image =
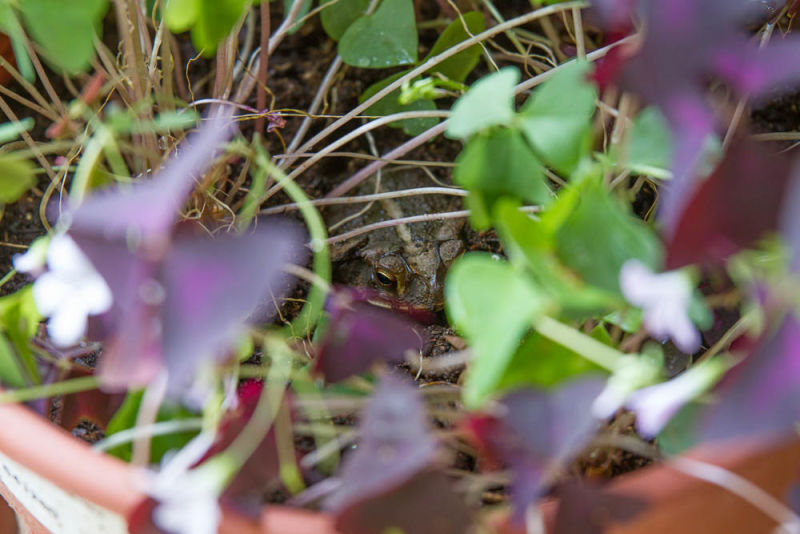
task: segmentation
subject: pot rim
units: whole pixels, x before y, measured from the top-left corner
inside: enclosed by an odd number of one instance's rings
[[[0,427],[14,430],[0,433],[0,452],[67,491],[126,518],[146,499],[144,472],[118,459],[94,450],[87,444],[20,404],[0,404]],[[639,518],[611,529],[612,534],[653,534],[676,531],[702,533],[744,531],[737,527],[747,524],[764,524],[766,515],[749,505],[737,508],[731,515],[729,505],[743,502],[725,490],[675,470],[666,463],[640,469],[613,479],[605,486],[611,493],[642,498],[652,504]],[[800,471],[800,439],[796,436],[775,440],[758,438],[703,445],[687,453],[686,457],[713,464],[738,473],[773,495],[783,496],[790,485],[796,482]],[[263,507],[259,523],[228,509],[224,510],[220,534],[337,534],[332,517],[323,512],[269,505]],[[680,514],[692,509],[693,502],[709,509],[700,522],[693,518],[695,529],[683,526]],[[548,532],[552,532],[557,504],[551,500],[543,500],[538,504]],[[735,516],[736,530],[715,530],[709,521],[729,521]],[[726,506],[724,514],[716,518],[711,507],[717,500]],[[506,531],[512,532],[507,516],[499,520]],[[46,444],[46,453],[42,454],[42,447],[37,444]],[[85,467],[79,470],[72,469],[76,464]]]

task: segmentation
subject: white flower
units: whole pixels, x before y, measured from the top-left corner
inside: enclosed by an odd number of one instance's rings
[[[218,497],[222,489],[222,478],[217,471],[210,470],[203,467],[191,470],[189,468],[202,458],[213,442],[213,437],[202,432],[170,459],[166,461],[160,472],[152,477],[146,492],[159,502],[153,513],[154,523],[161,529],[172,534],[216,534],[221,517]]]
[[[632,259],[625,262],[620,271],[620,286],[623,294],[630,303],[642,309],[644,324],[650,334],[659,339],[671,338],[677,347],[685,353],[694,353],[700,347],[700,335],[687,315],[692,295],[692,287],[686,274],[678,271],[655,274],[646,266],[637,260]]]
[[[65,234],[56,234],[50,240],[46,253],[48,271],[40,275],[33,284],[33,298],[39,312],[44,316],[49,317],[47,328],[52,341],[60,346],[70,346],[78,342],[85,333],[88,316],[102,313],[110,309],[112,302],[112,293],[105,281],[71,238]],[[15,260],[15,265],[19,269],[32,272],[41,267],[41,252],[32,248],[29,252]]]
[[[644,355],[633,355],[627,354],[620,357],[611,376],[610,376],[604,389],[593,402],[592,409],[592,414],[599,419],[605,419],[611,417],[617,410],[623,406],[629,395],[641,387],[653,383],[658,380],[662,370],[661,361]]]
[[[716,358],[707,360],[685,371],[677,377],[662,383],[643,388],[633,393],[625,404],[627,408],[636,413],[636,428],[643,437],[648,438],[656,436],[683,405],[696,398],[712,387],[729,366],[723,359]]]

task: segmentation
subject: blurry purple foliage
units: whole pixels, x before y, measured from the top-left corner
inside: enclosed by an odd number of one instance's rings
[[[321,373],[328,382],[337,382],[366,371],[377,361],[397,362],[403,360],[406,350],[419,351],[423,348],[423,339],[420,331],[420,325],[401,312],[399,308],[391,309],[393,302],[373,291],[357,288],[338,288],[329,295],[326,305],[330,318],[318,350],[314,366],[315,372]],[[376,302],[383,306],[369,303]]]
[[[666,268],[673,269],[695,263],[720,262],[741,249],[753,245],[769,232],[778,229],[781,206],[791,177],[792,163],[789,157],[772,149],[768,145],[745,139],[738,139],[732,143],[724,157],[710,177],[701,183],[691,196],[676,223],[676,227],[668,242]]]
[[[617,53],[611,60],[624,63],[611,71],[620,73],[618,83],[623,89],[637,93],[645,103],[657,106],[665,116],[672,130],[675,143],[672,170],[674,179],[665,186],[660,216],[667,234],[671,234],[683,209],[696,184],[696,168],[707,136],[715,131],[718,122],[706,97],[709,78],[716,76],[728,83],[741,96],[769,96],[782,84],[800,79],[800,39],[794,36],[784,37],[773,35],[771,42],[761,47],[746,35],[746,23],[757,20],[773,6],[758,0],[639,0],[639,13],[645,29],[641,46],[626,61]],[[594,10],[599,21],[617,25],[605,28],[614,34],[624,27],[617,10],[622,3],[618,0],[594,0]]]
[[[512,471],[512,501],[515,519],[520,522],[528,505],[536,500],[545,489],[544,473],[551,465],[568,460],[585,446],[599,425],[592,413],[592,405],[606,383],[601,378],[582,378],[566,383],[556,390],[521,389],[511,393],[500,401],[501,411],[497,417],[473,416],[467,425],[490,460],[507,466]]]
[[[301,259],[301,232],[294,226],[273,221],[243,235],[226,235],[214,238],[199,235],[197,228],[186,229],[177,224],[179,211],[202,172],[213,160],[220,146],[233,132],[229,116],[210,120],[178,150],[178,156],[170,160],[152,179],[129,188],[97,193],[87,198],[71,216],[69,233],[111,287],[114,298],[112,309],[103,319],[101,328],[94,328],[107,343],[98,368],[105,387],[119,388],[146,383],[162,369],[167,369],[169,394],[173,397],[185,392],[194,380],[196,369],[204,363],[215,363],[224,359],[251,312],[260,304],[286,292],[288,278],[281,270],[283,264]]]
[[[408,380],[391,374],[384,376],[374,393],[359,426],[361,437],[358,448],[345,458],[340,475],[342,483],[339,489],[326,500],[326,507],[334,512],[337,529],[346,534],[380,534],[392,527],[417,534],[461,534],[470,523],[470,513],[460,498],[452,489],[448,478],[436,469],[440,454],[437,442],[430,431],[427,413],[417,386]]]

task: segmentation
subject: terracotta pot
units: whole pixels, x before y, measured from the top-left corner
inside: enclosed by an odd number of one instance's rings
[[[0,493],[16,512],[27,531],[35,534],[50,532],[125,532],[125,520],[143,500],[141,473],[116,459],[93,451],[89,446],[19,405],[1,405],[0,411],[0,481]],[[651,507],[632,522],[612,527],[609,534],[694,534],[769,533],[776,523],[760,511],[738,497],[719,487],[686,475],[665,465],[646,468],[614,480],[608,487],[612,493],[634,496],[649,502]],[[767,492],[781,499],[800,473],[800,440],[789,439],[779,442],[754,441],[695,449],[689,457],[717,465],[743,476]],[[266,506],[258,523],[226,509],[220,531],[224,534],[337,534],[331,518],[321,513],[276,506]],[[540,505],[548,532],[552,531],[557,502],[544,500]],[[497,522],[500,531],[511,533],[515,531],[502,516]]]

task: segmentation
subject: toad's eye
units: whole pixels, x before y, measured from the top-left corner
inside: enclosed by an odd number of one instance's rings
[[[395,275],[390,272],[383,269],[375,269],[375,277],[380,285],[388,288],[393,287],[397,284],[397,280]]]

